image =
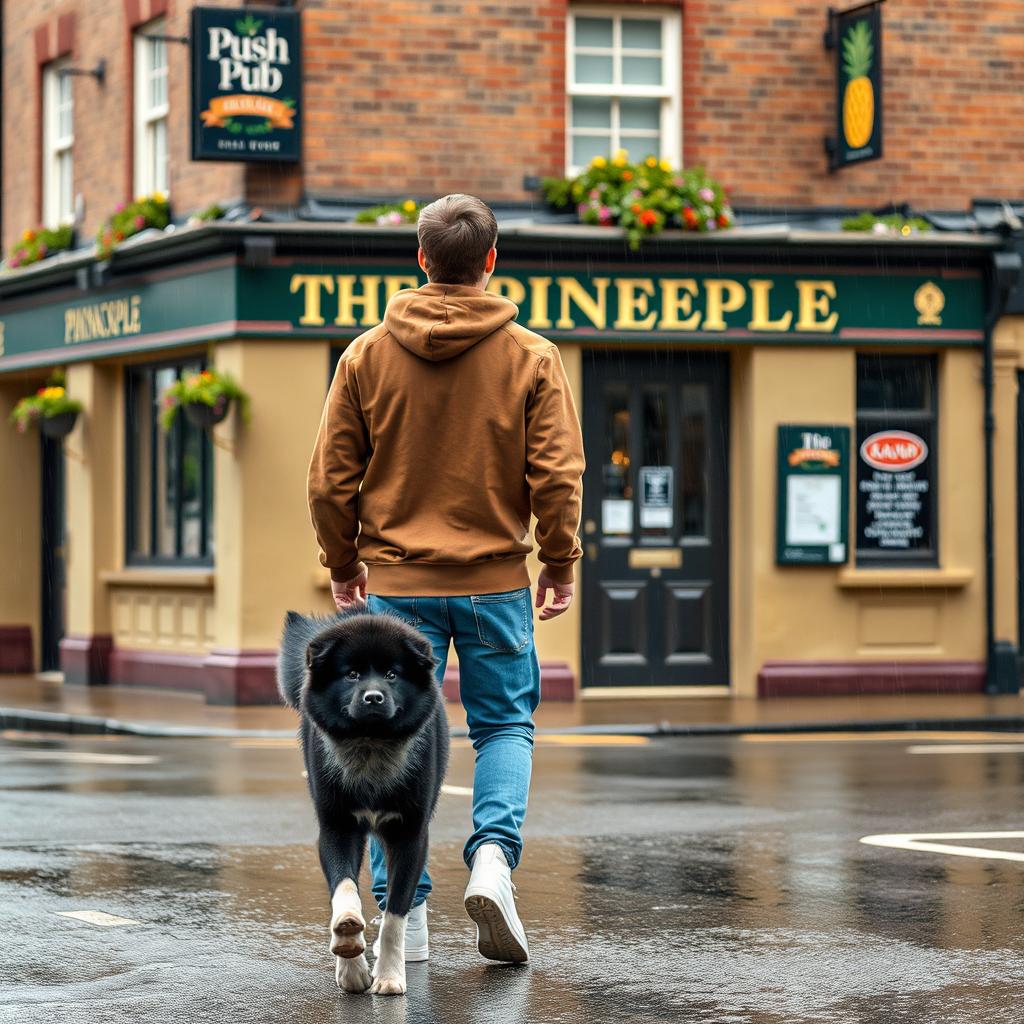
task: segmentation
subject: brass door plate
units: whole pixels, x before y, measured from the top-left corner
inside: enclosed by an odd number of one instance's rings
[[[630,549],[628,556],[628,566],[632,569],[644,569],[661,568],[678,569],[682,567],[683,561],[683,553],[680,547],[651,548],[638,547]]]

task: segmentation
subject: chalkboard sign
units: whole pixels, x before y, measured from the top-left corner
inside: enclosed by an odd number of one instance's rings
[[[917,418],[904,424],[907,430],[896,426],[878,430],[878,425],[859,424],[858,431],[857,488],[858,559],[866,562],[877,561],[917,563],[934,559],[936,551],[933,516],[934,465],[931,423]]]
[[[849,486],[849,427],[833,425],[821,426],[779,425],[778,431],[776,562],[781,565],[835,565],[847,562]]]
[[[240,9],[197,7],[192,10],[191,34],[192,88],[192,159],[233,161],[298,161],[301,157],[301,38],[299,13],[293,10],[247,7]]]

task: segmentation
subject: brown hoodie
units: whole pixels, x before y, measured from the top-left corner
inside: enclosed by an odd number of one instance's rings
[[[447,596],[501,592],[530,585],[525,565],[531,510],[537,518],[536,538],[550,577],[557,582],[570,582],[581,551],[578,535],[584,462],[579,420],[556,346],[515,323],[518,307],[505,298],[465,285],[430,284],[396,294],[388,304],[383,323],[357,338],[341,357],[326,401],[309,470],[307,497],[322,561],[336,581],[348,581],[369,565],[370,590],[383,596]]]

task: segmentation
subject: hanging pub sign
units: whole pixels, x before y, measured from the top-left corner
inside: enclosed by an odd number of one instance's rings
[[[903,429],[894,428],[879,429],[878,424],[858,424],[857,495],[857,561],[867,563],[911,563],[934,562],[936,553],[933,525],[934,460],[930,423],[908,421]]]
[[[847,562],[849,485],[849,428],[844,426],[779,425],[778,431],[776,562],[781,565],[841,564]]]
[[[192,12],[190,43],[192,67],[192,158],[228,161],[279,161],[294,162],[300,160],[301,118],[301,41],[299,12],[292,10],[249,7],[238,9],[195,7]]]
[[[842,11],[829,10],[829,26],[825,36],[826,46],[834,52],[836,65],[836,127],[834,136],[826,140],[831,170],[882,157],[883,150],[882,33],[881,0]]]

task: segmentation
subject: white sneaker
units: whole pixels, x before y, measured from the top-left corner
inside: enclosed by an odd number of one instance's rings
[[[526,962],[529,956],[526,934],[515,907],[514,887],[510,877],[511,872],[501,848],[495,844],[483,844],[473,856],[471,876],[464,899],[467,912],[477,927],[479,952],[487,959],[506,962]]]
[[[405,942],[405,962],[418,962],[427,961],[429,957],[427,914],[426,902],[410,910],[407,920]],[[373,944],[372,951],[375,958],[379,958],[380,952],[380,940],[379,935]],[[373,923],[380,923],[381,917],[373,918]]]

